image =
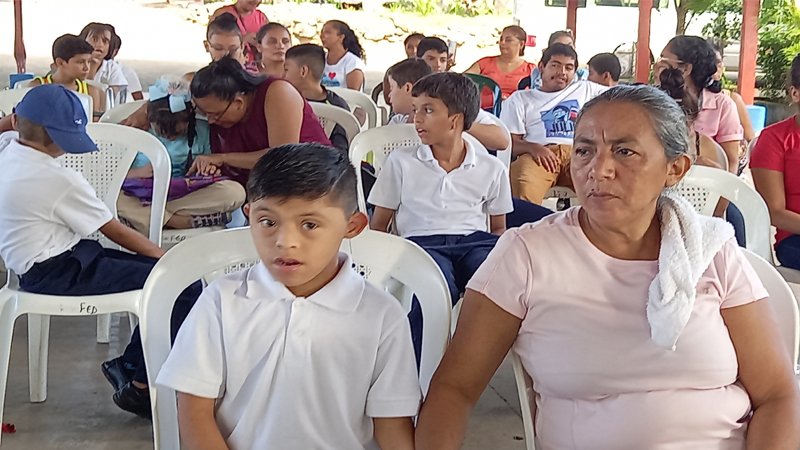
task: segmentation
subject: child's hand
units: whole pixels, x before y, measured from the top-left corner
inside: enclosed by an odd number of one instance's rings
[[[186,175],[190,175],[194,173],[200,176],[217,176],[221,175],[220,167],[224,164],[224,155],[218,154],[213,154],[209,155],[198,155],[194,161],[192,166]]]

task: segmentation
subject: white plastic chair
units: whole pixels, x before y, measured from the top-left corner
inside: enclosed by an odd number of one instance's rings
[[[346,132],[348,140],[348,144],[352,143],[353,139],[361,130],[361,126],[356,118],[351,112],[337,106],[314,102],[309,102],[315,114],[318,118],[327,136],[330,136],[336,124],[340,125]]]
[[[719,169],[696,165],[692,167],[682,181],[672,189],[688,200],[694,206],[698,213],[705,215],[712,215],[720,198],[724,198],[735,205],[741,212],[745,220],[746,248],[768,260],[772,261],[772,253],[770,241],[770,218],[767,206],[760,194],[750,187],[741,179],[731,173]]]
[[[94,86],[104,94],[106,98],[106,110],[111,109],[117,105],[116,94],[113,89],[108,85],[99,81],[88,79],[84,81],[89,85]]]
[[[504,149],[491,149],[497,151],[497,156],[503,163],[507,169],[510,165],[512,156],[512,140],[510,132],[505,124],[497,117],[491,114],[490,116],[495,125],[499,126],[504,132],[508,140],[508,146]]]
[[[800,350],[800,311],[794,295],[787,283],[778,272],[768,261],[750,250],[742,249],[745,256],[754,269],[769,295],[768,300],[778,324],[780,335],[796,368],[798,361],[798,354]],[[538,448],[535,439],[534,420],[536,407],[532,380],[523,366],[520,358],[513,348],[508,355],[512,362],[523,420],[525,442],[527,450],[533,450]]]
[[[357,107],[364,109],[367,115],[367,122],[362,129],[371,129],[377,127],[380,115],[376,104],[369,96],[359,91],[341,87],[329,87],[327,89],[343,98],[348,104],[352,111]]]
[[[6,115],[12,114],[14,108],[32,88],[28,87],[4,90],[0,90],[0,111]],[[94,108],[92,96],[76,92],[73,92],[78,98],[83,106],[86,113],[88,121],[91,122],[92,120]],[[23,80],[27,82],[31,80]]]
[[[99,120],[102,123],[112,123],[117,124],[126,119],[133,113],[139,110],[143,105],[147,103],[147,100],[140,100],[121,104],[120,104],[112,108],[107,109]]]
[[[729,166],[727,154],[723,147],[715,141],[713,141],[715,148],[717,156],[717,161],[720,165],[722,170],[727,171],[729,170]]]
[[[17,316],[28,314],[29,381],[31,402],[44,402],[47,394],[47,364],[50,315],[73,316],[98,315],[98,341],[108,342],[109,314],[115,312],[127,312],[129,316],[138,315],[142,290],[107,295],[85,296],[60,296],[33,294],[19,290],[18,276],[9,271],[8,284],[0,290],[0,375],[0,419],[1,421],[7,382],[9,360],[14,324]],[[116,213],[116,199],[125,175],[137,152],[142,151],[154,164],[154,190],[150,240],[155,243],[160,243],[160,229],[171,171],[169,158],[166,150],[157,139],[147,133],[133,128],[107,124],[89,124],[86,129],[101,151],[79,155],[69,154],[59,158],[59,162],[64,166],[81,172],[94,188],[97,194],[112,212]]]
[[[156,385],[157,376],[170,351],[170,312],[176,298],[185,287],[208,273],[223,274],[243,269],[257,263],[258,257],[249,229],[234,229],[204,235],[178,245],[160,259],[145,284],[142,308],[143,317],[140,329],[149,379],[156,450],[180,450],[175,394],[173,390]],[[427,392],[430,380],[443,355],[449,340],[450,318],[450,299],[446,282],[433,259],[424,251],[411,242],[389,234],[366,230],[360,236],[342,243],[341,250],[350,254],[358,272],[375,285],[386,287],[397,281],[417,294],[425,319],[424,323],[420,375],[420,384],[423,392]]]

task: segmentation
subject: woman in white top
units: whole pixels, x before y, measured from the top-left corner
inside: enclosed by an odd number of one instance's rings
[[[364,63],[365,53],[352,29],[344,22],[337,20],[332,20],[325,23],[320,35],[323,46],[327,52],[325,70],[323,77],[322,84],[327,87],[345,87],[359,91],[363,89],[365,64]]]

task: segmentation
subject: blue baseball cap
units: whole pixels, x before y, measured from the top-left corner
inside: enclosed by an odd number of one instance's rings
[[[53,141],[65,152],[76,154],[92,152],[98,150],[96,145],[86,132],[87,117],[84,108],[76,94],[61,85],[53,84],[45,84],[32,88],[14,109],[15,114],[43,126]]]

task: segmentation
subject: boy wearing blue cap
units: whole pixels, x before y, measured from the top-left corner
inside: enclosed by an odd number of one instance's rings
[[[77,96],[61,85],[48,84],[36,87],[29,91],[15,109],[10,121],[19,134],[0,154],[0,253],[8,268],[18,274],[22,290],[33,293],[76,296],[109,294],[141,289],[152,267],[164,251],[138,233],[117,221],[89,184],[80,174],[63,167],[54,159],[66,153],[86,153],[99,150],[86,132],[87,117]],[[103,363],[103,372],[115,388],[114,401],[120,408],[144,417],[150,417],[150,403],[138,326],[122,357]],[[198,282],[180,295],[173,310],[172,325],[174,335],[202,289]],[[105,249],[98,242],[84,238],[99,230],[110,239],[135,254]]]

